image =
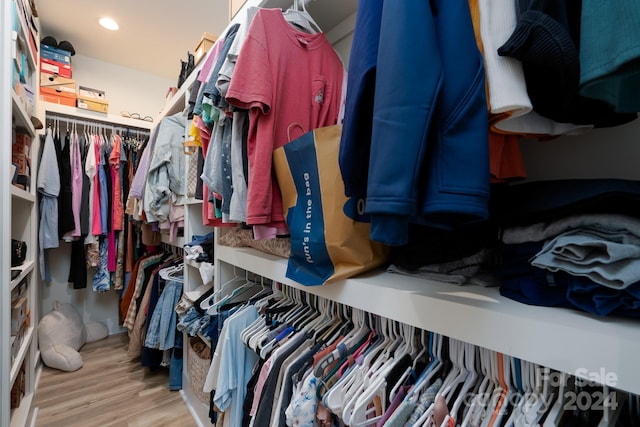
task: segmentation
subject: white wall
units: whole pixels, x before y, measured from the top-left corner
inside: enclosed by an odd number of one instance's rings
[[[141,117],[150,116],[155,119],[165,104],[165,96],[168,88],[177,84],[177,78],[179,71],[179,61],[176,70],[176,77],[175,81],[167,79],[81,55],[72,56],[73,76],[78,86],[85,86],[106,91],[106,99],[109,103],[109,113],[119,115],[122,110],[131,113],[139,113]]]
[[[167,88],[177,83],[166,79],[84,56],[77,55],[72,58],[73,76],[77,84],[105,91],[110,113],[118,115],[123,110],[132,113],[139,113],[142,117],[149,115],[155,119],[165,103],[165,95]],[[52,276],[52,283],[40,283],[40,316],[51,311],[54,301],[67,302],[73,304],[83,316],[84,320],[101,321],[107,325],[111,334],[120,332],[119,321],[119,295],[115,292],[97,293],[92,290],[91,283],[93,276],[93,270],[89,271],[87,289],[75,290],[67,281],[70,265],[71,245],[60,241],[60,248],[48,251]]]

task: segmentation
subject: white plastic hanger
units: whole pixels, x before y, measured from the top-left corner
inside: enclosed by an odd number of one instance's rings
[[[183,283],[183,279],[184,263],[179,263],[179,264],[161,269],[159,272],[160,277],[166,280],[177,281]]]
[[[283,13],[283,16],[287,22],[294,26],[298,29],[313,34],[320,33],[323,31],[308,12],[305,5],[306,0],[294,0],[294,4],[287,11]]]
[[[603,416],[599,423],[598,427],[604,427],[615,426],[620,416],[629,396],[627,393],[621,393],[616,390],[610,389],[607,385],[603,385],[603,394],[604,398],[603,405],[604,407]],[[614,399],[611,398],[615,395]]]
[[[474,387],[477,381],[479,376],[475,369],[476,349],[474,345],[468,343],[464,343],[465,348],[464,361],[465,369],[468,373],[467,377],[457,397],[452,406],[450,413],[455,417],[458,413],[462,404],[467,400],[468,394],[472,387]],[[444,421],[448,423],[448,420]]]
[[[241,280],[247,282],[248,280],[241,276],[237,275],[235,265],[233,270],[234,276],[229,281],[225,282],[222,286],[200,302],[200,308],[204,310],[208,310],[215,302],[216,297],[225,291],[226,291],[227,287],[233,284],[238,284]]]
[[[558,388],[556,401],[548,413],[544,423],[542,427],[554,427],[558,425],[561,417],[564,412],[565,402],[565,390],[568,379],[569,381],[569,377],[566,373],[562,372],[560,374],[560,384]]]
[[[367,409],[374,398],[379,397],[382,403],[382,408],[385,410],[389,403],[386,400],[388,384],[386,382],[387,375],[393,370],[397,363],[403,359],[405,355],[415,355],[415,350],[412,354],[412,349],[411,345],[412,341],[411,336],[414,330],[407,325],[400,325],[398,322],[390,321],[391,327],[391,331],[397,336],[391,347],[393,354],[389,353],[388,359],[376,371],[371,373],[369,382],[365,376],[364,389],[357,399],[353,407],[348,423],[356,427],[361,427],[372,424],[382,418],[382,415],[368,419],[369,412]],[[396,342],[400,342],[401,345],[395,346]]]

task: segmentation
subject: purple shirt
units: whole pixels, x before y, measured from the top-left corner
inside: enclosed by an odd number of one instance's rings
[[[144,150],[130,188],[130,196],[142,201],[148,172],[151,161],[151,156],[155,146],[158,126],[153,128],[151,133],[149,142]]]

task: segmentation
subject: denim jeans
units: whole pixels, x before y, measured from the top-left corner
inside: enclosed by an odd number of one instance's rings
[[[173,348],[175,342],[176,322],[176,314],[174,309],[182,293],[182,283],[173,281],[168,281],[159,299],[150,321],[144,345],[147,347],[162,350]]]
[[[175,334],[175,344],[172,352],[171,359],[169,367],[169,389],[173,391],[182,389],[183,356],[183,337],[182,333]]]

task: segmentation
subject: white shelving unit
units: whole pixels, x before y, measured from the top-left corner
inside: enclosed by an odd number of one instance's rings
[[[155,123],[147,121],[125,117],[118,115],[110,114],[106,114],[89,110],[43,101],[41,101],[40,106],[43,111],[50,113],[55,113],[77,119],[103,122],[108,125],[128,127],[129,128],[137,128],[145,130],[149,130],[153,127]]]
[[[574,310],[530,306],[502,297],[497,288],[465,287],[393,274],[378,270],[358,277],[318,287],[306,287],[285,277],[287,260],[247,248],[233,248],[215,244],[216,288],[234,276],[239,268],[312,294],[430,331],[509,355],[560,371],[592,379],[603,372],[616,374],[601,377],[606,385],[640,395],[640,370],[636,369],[637,356],[640,352],[640,322],[615,318],[600,318]],[[640,179],[633,159],[637,159],[638,148],[626,159],[627,167],[610,162],[612,150],[620,149],[617,157],[624,158],[628,148],[637,146],[634,136],[640,131],[640,126],[636,123],[611,130],[599,130],[582,137],[566,137],[553,141],[555,145],[524,142],[523,149],[526,165],[532,179],[585,178],[605,178]],[[358,0],[327,0],[322,2],[310,2],[307,7],[345,62],[348,62]],[[182,394],[198,425],[210,425],[202,405],[189,391],[188,367],[185,362]],[[184,237],[187,242],[193,234],[204,234],[211,229],[201,227],[200,204],[187,207]],[[247,9],[254,6],[288,8],[292,2],[288,0],[248,0],[230,23],[243,22]],[[178,112],[183,108],[193,79],[193,74],[161,113],[161,117]],[[185,263],[185,290],[192,290],[201,284],[193,263]],[[612,149],[613,140],[626,140]],[[583,162],[576,153],[589,157]],[[550,161],[550,156],[556,156],[556,150],[562,153]],[[216,229],[216,233],[223,233],[225,229]]]
[[[34,104],[37,99],[39,53],[31,45],[40,41],[36,33],[32,41],[29,23],[32,19],[38,25],[37,18],[27,17],[31,12],[28,0],[7,0],[0,7],[0,65],[0,129],[2,133],[0,148],[0,204],[0,236],[2,242],[0,248],[0,302],[4,305],[0,309],[0,394],[0,427],[24,427],[34,418],[32,405],[40,363],[37,347],[38,298],[37,287],[37,212],[35,186],[35,176],[39,139],[31,120],[31,108],[27,108],[14,85],[20,83],[13,80],[14,66],[23,64],[15,59],[18,51],[25,53],[24,72],[25,80],[34,91]],[[9,166],[12,161],[12,125],[31,136],[31,184],[27,191],[12,185]],[[27,299],[28,325],[22,327],[18,334],[20,343],[12,359],[11,344],[11,313],[12,295],[20,291]],[[26,261],[17,268],[21,271],[15,279],[10,279],[11,239],[23,240],[27,246]],[[12,409],[10,404],[11,390],[18,380],[22,366],[24,366],[24,393],[18,407]]]

